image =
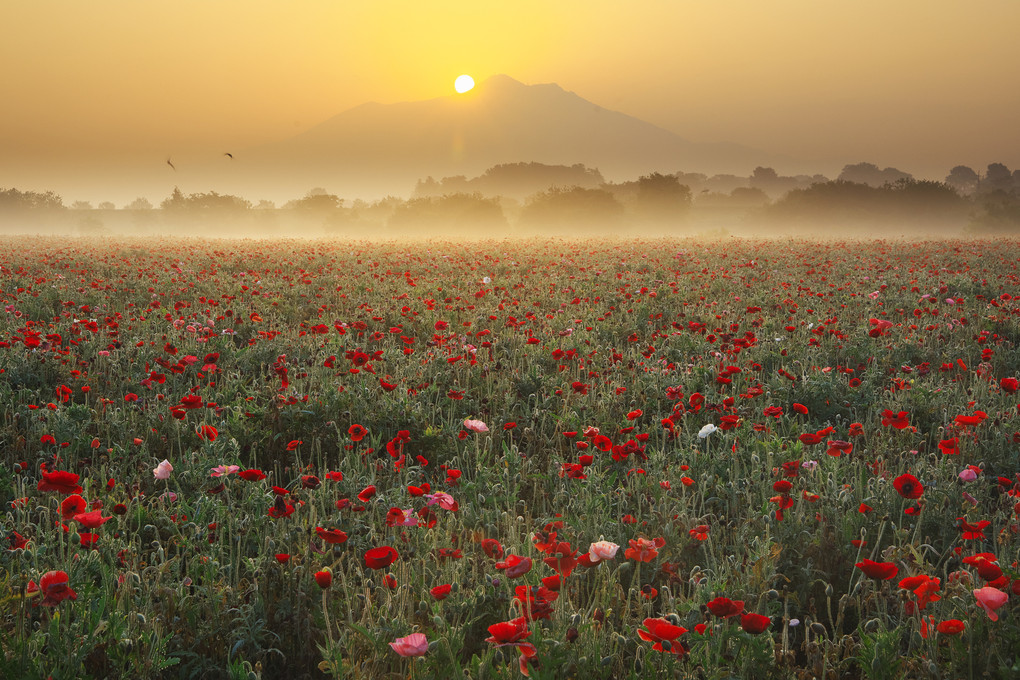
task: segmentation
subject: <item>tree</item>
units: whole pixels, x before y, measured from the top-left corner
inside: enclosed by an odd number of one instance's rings
[[[881,170],[875,165],[871,163],[859,163],[844,166],[842,172],[836,180],[864,184],[874,187],[880,187],[886,184],[893,184],[902,179],[912,179],[911,175],[891,167]]]
[[[92,206],[90,202],[82,200],[77,200],[72,203],[71,208],[75,210],[91,210]]]
[[[567,189],[556,188],[536,194],[530,198],[522,211],[520,220],[522,224],[541,227],[556,226],[571,226],[586,230],[596,230],[616,227],[621,223],[624,210],[622,204],[606,189],[585,189],[578,186]]]
[[[335,211],[343,207],[343,200],[336,195],[327,193],[324,189],[316,188],[309,191],[304,198],[290,201],[284,205],[284,209],[293,209],[314,212],[326,212]]]
[[[98,209],[103,210],[115,210],[116,208],[115,204],[109,201],[103,201],[98,204]]]
[[[143,197],[138,197],[126,205],[124,209],[133,210],[149,210],[153,209],[153,206],[147,198]]]
[[[952,168],[949,174],[945,179],[945,183],[953,188],[963,195],[970,195],[976,190],[980,177],[972,168],[964,165],[959,165]]]
[[[690,208],[692,197],[691,190],[686,186],[681,184],[675,175],[663,175],[657,172],[639,178],[635,207],[638,216],[655,221],[671,220],[686,212]]]
[[[1007,166],[1001,163],[992,163],[987,166],[986,174],[980,181],[978,188],[979,192],[983,194],[991,193],[997,191],[1002,191],[1008,193],[1013,189],[1012,173]]]

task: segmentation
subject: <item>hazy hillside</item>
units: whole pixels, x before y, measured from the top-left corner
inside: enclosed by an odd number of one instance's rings
[[[598,106],[554,84],[526,85],[502,74],[486,80],[469,93],[421,101],[390,104],[369,103],[350,109],[288,140],[245,151],[245,183],[279,192],[283,185],[297,189],[318,185],[347,194],[407,193],[419,178],[428,176],[475,175],[496,164],[522,161],[571,165],[579,163],[600,170],[607,179],[624,178],[651,171],[673,172],[691,168],[710,173],[731,172],[745,174],[758,165],[783,164],[783,160],[739,145],[694,143],[639,119]]]

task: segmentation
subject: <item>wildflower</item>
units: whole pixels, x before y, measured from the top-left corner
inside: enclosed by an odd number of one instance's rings
[[[328,566],[324,569],[316,572],[314,575],[315,580],[319,587],[324,590],[330,588],[332,584],[332,571]]]
[[[625,550],[625,558],[643,562],[649,562],[659,555],[657,549],[665,545],[665,540],[660,537],[653,540],[642,537],[629,540],[630,548]]]
[[[443,492],[437,492],[434,494],[425,494],[424,497],[428,500],[427,505],[433,505],[437,504],[442,508],[446,510],[455,511],[459,508],[457,503],[450,494]]]
[[[948,635],[956,635],[962,632],[965,628],[964,623],[957,619],[949,619],[939,623],[936,628],[940,633]]]
[[[39,491],[55,491],[66,495],[75,494],[80,494],[83,489],[78,484],[79,478],[78,474],[65,471],[56,471],[48,472],[44,471],[37,487]]]
[[[85,513],[76,514],[73,519],[87,529],[94,529],[99,527],[104,523],[113,518],[111,517],[102,517],[101,515],[102,509],[98,509]]]
[[[206,440],[212,442],[216,440],[218,436],[218,430],[214,426],[208,425],[203,425],[196,429],[196,433],[200,439]]]
[[[737,615],[743,612],[744,605],[744,601],[735,601],[725,597],[720,596],[715,598],[706,605],[711,613],[716,616],[722,618],[729,618]]]
[[[516,578],[529,572],[532,567],[532,560],[528,557],[522,557],[515,554],[509,554],[505,561],[495,563],[496,569],[505,570],[507,578]]]
[[[87,505],[85,500],[79,494],[73,494],[65,498],[61,503],[61,515],[63,520],[70,520],[76,515],[85,511]]]
[[[771,621],[769,617],[755,613],[741,613],[741,626],[743,630],[751,634],[760,634],[769,628]]]
[[[368,429],[359,424],[354,424],[349,427],[348,432],[353,442],[360,442],[368,433]]]
[[[364,563],[367,568],[372,569],[385,569],[399,558],[399,554],[392,546],[382,546],[370,549],[364,554]]]
[[[642,640],[654,642],[652,649],[661,652],[668,652],[679,655],[687,654],[688,649],[683,643],[676,641],[678,637],[688,631],[684,628],[673,624],[662,618],[646,618],[643,622],[644,627],[637,630],[639,636]]]
[[[42,593],[43,597],[42,606],[54,606],[66,599],[77,600],[77,594],[69,585],[69,579],[68,574],[64,571],[60,570],[58,571],[50,571],[44,574],[40,579],[38,588]]]
[[[486,538],[481,541],[481,546],[483,550],[490,558],[499,559],[504,555],[504,549],[498,540],[489,538]]]
[[[236,473],[241,469],[238,465],[221,465],[211,469],[210,477],[216,477],[227,476]]]
[[[981,469],[974,466],[968,466],[957,475],[959,479],[964,482],[970,482],[976,480]]]
[[[488,426],[481,420],[465,419],[463,423],[465,429],[477,433],[487,433],[489,430]]]
[[[887,562],[876,562],[869,559],[865,559],[861,562],[857,562],[855,566],[863,571],[868,577],[883,580],[888,580],[894,578],[898,572],[898,568],[895,564]]]
[[[697,435],[699,439],[705,439],[708,437],[718,429],[714,424],[709,423],[703,426],[699,431]]]
[[[1004,605],[1008,599],[1008,594],[991,586],[987,586],[980,589],[976,589],[972,591],[977,600],[979,605],[986,611],[990,620],[997,621],[998,617],[996,610]]]
[[[387,513],[385,520],[388,527],[405,526],[418,526],[418,518],[414,516],[414,508],[402,509],[393,506]]]
[[[247,481],[259,481],[266,478],[266,474],[262,471],[258,469],[248,469],[238,473],[239,477]]]
[[[829,440],[827,443],[828,448],[826,452],[829,456],[837,457],[843,454],[850,454],[853,449],[853,444],[849,442],[841,440]]]
[[[156,466],[153,470],[155,479],[160,480],[168,480],[173,469],[172,464],[166,459],[165,459]]]
[[[423,656],[428,650],[428,641],[425,635],[421,633],[413,633],[405,637],[398,638],[393,642],[388,643],[395,652],[403,657],[412,657]]]
[[[924,491],[924,487],[916,477],[908,473],[904,473],[895,479],[893,483],[895,489],[904,499],[915,499],[920,498]]]
[[[537,650],[534,644],[522,641],[531,635],[531,631],[527,628],[528,622],[524,616],[512,620],[491,625],[487,628],[491,636],[484,640],[493,644],[497,647],[512,646],[517,648],[521,653],[519,660],[520,670],[524,675],[528,675],[527,667],[530,660],[536,656]]]
[[[689,535],[693,538],[699,541],[704,541],[708,539],[710,529],[709,525],[698,525],[689,531]]]
[[[431,596],[437,601],[445,600],[449,595],[452,588],[451,584],[443,584],[430,589]]]
[[[315,532],[322,540],[329,544],[341,544],[347,541],[348,537],[346,533],[337,529],[327,529],[320,527],[316,527]]]
[[[589,549],[588,556],[589,560],[593,563],[597,563],[606,560],[610,560],[614,558],[620,546],[614,543],[603,540],[591,544]]]
[[[909,415],[907,411],[899,411],[898,413],[894,413],[890,410],[886,409],[883,412],[882,425],[887,427],[891,426],[897,429],[904,429],[910,426],[907,417]]]

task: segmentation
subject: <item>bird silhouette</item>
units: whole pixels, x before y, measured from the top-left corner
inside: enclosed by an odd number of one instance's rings
[[[234,159],[233,154],[229,152],[225,152],[223,155],[228,157],[232,160]]]
[[[166,162],[176,173],[176,168],[172,162],[170,158],[168,158]]]

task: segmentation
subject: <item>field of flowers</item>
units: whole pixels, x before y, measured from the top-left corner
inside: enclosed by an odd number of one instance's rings
[[[1020,244],[1004,241],[858,243],[737,240],[360,243],[299,241],[77,240],[18,237],[0,243],[0,493],[6,542],[0,556],[0,673],[10,678],[453,678],[936,678],[1019,677],[1020,521]]]

